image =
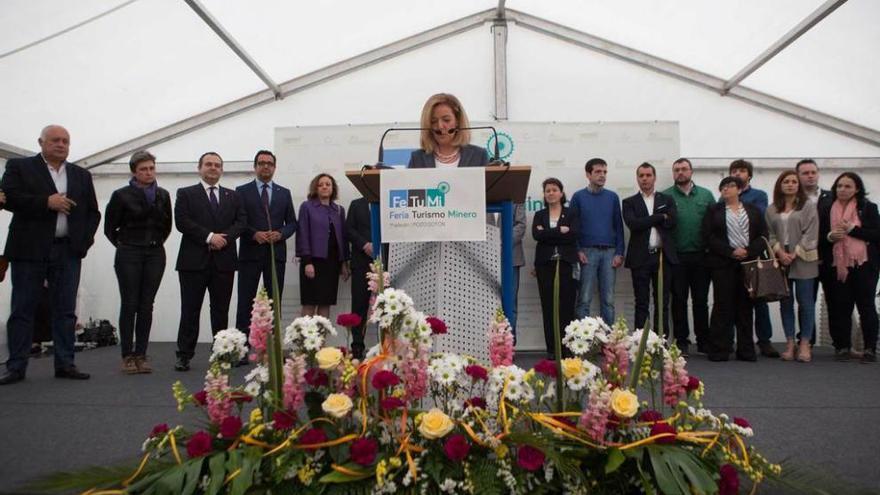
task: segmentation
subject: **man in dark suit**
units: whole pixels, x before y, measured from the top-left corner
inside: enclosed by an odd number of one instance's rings
[[[284,282],[286,254],[286,240],[294,234],[297,228],[295,213],[290,190],[273,182],[276,165],[276,157],[271,151],[259,150],[254,159],[255,180],[237,187],[236,191],[246,212],[247,226],[239,241],[239,256],[238,297],[236,327],[244,333],[249,333],[253,301],[262,275],[263,284],[276,307],[280,305]],[[273,293],[272,286],[270,256],[270,245],[274,245],[274,257],[279,290],[277,298]]]
[[[92,178],[88,171],[67,161],[70,141],[69,133],[62,126],[50,125],[43,129],[38,141],[42,152],[34,157],[9,160],[0,186],[7,196],[5,208],[13,213],[4,256],[11,262],[12,295],[10,316],[7,324],[10,355],[7,365],[8,372],[0,378],[0,385],[11,384],[24,379],[31,347],[35,313],[46,281],[51,299],[51,323],[55,357],[54,362],[56,378],[88,379],[89,375],[78,370],[74,364],[74,351],[76,315],[76,301],[82,260],[93,243],[100,219]]]
[[[361,325],[352,329],[352,352],[354,357],[362,359],[365,351],[364,336],[370,297],[366,276],[370,271],[374,257],[374,253],[371,234],[371,223],[370,206],[365,198],[357,198],[350,203],[346,218],[346,237],[350,243],[351,261],[351,312],[360,315],[362,320]],[[387,256],[383,245],[383,265]]]
[[[247,223],[245,211],[236,192],[219,184],[223,169],[223,160],[216,152],[207,152],[200,157],[198,167],[201,180],[199,184],[178,189],[174,210],[176,227],[182,234],[181,242],[176,268],[179,274],[181,290],[181,315],[177,342],[178,348],[175,369],[179,371],[189,371],[189,363],[193,356],[199,333],[199,321],[205,290],[209,293],[212,334],[228,327],[229,305],[237,263],[235,240],[245,230]]]
[[[654,330],[659,334],[659,320],[658,309],[662,303],[663,313],[663,335],[669,335],[669,300],[672,270],[670,265],[678,262],[673,230],[676,224],[676,204],[670,196],[655,191],[656,171],[652,165],[646,162],[638,167],[636,171],[640,192],[622,201],[622,214],[624,222],[630,230],[630,237],[624,266],[630,268],[635,298],[635,328],[644,328],[649,314],[650,302],[649,286],[653,286],[654,306]],[[658,281],[660,269],[661,253],[663,258],[663,287],[662,296],[658,294]],[[686,352],[686,346],[681,349]]]

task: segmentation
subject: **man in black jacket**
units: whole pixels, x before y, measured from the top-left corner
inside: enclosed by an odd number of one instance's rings
[[[658,309],[662,303],[663,313],[662,331],[665,336],[669,334],[669,314],[668,310],[672,271],[670,265],[678,263],[677,254],[673,232],[676,225],[677,214],[675,201],[670,196],[655,191],[656,171],[652,165],[646,162],[638,167],[636,173],[640,192],[622,201],[622,214],[624,222],[630,230],[630,235],[625,262],[625,266],[630,268],[635,299],[635,328],[644,328],[650,312],[650,298],[649,287],[653,285],[654,309],[653,330],[660,334]],[[662,301],[658,292],[661,252],[663,259],[663,284]],[[678,343],[683,352],[687,352],[686,340],[684,344]]]
[[[44,284],[47,280],[52,302],[51,322],[55,356],[55,377],[83,380],[90,376],[78,370],[74,364],[76,301],[82,260],[93,243],[100,219],[92,178],[87,170],[66,161],[69,154],[70,136],[65,127],[50,125],[43,129],[38,140],[42,152],[34,157],[9,160],[0,186],[7,196],[6,209],[13,213],[4,256],[11,261],[12,294],[11,311],[7,326],[10,352],[6,374],[0,377],[0,386],[24,380],[31,345],[35,313]]]
[[[199,319],[205,291],[209,292],[211,326],[213,335],[227,327],[229,307],[237,261],[235,240],[245,230],[247,223],[245,211],[236,192],[219,184],[223,169],[223,160],[216,152],[207,152],[200,157],[198,169],[201,180],[199,184],[178,189],[174,210],[176,227],[182,233],[182,237],[176,267],[179,274],[181,289],[181,315],[177,342],[178,348],[175,369],[179,371],[189,371],[189,363],[193,356],[199,333]]]

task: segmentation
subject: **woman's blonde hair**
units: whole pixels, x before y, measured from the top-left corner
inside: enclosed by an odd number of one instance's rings
[[[470,126],[468,117],[460,102],[454,95],[444,93],[440,93],[432,96],[427,100],[423,108],[421,116],[420,127],[427,130],[421,130],[420,142],[421,148],[427,153],[433,153],[434,149],[436,145],[431,128],[431,121],[433,110],[437,105],[444,104],[450,107],[456,118],[457,128],[466,128]],[[455,134],[452,144],[459,147],[470,142],[471,132],[467,130],[460,130]]]

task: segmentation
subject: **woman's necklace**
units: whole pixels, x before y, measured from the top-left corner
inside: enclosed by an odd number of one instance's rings
[[[446,154],[440,153],[439,148],[434,151],[434,155],[436,160],[442,163],[451,163],[458,160],[460,152],[460,148],[456,148],[452,153]]]

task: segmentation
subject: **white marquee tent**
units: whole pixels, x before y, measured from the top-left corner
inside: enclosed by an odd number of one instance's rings
[[[91,168],[98,184],[102,175],[116,178],[97,188],[101,202],[122,183],[128,157],[135,150],[149,148],[164,164],[181,164],[184,182],[193,182],[195,160],[204,150],[215,149],[245,173],[256,149],[274,147],[278,127],[414,122],[427,95],[442,91],[459,95],[473,121],[546,122],[677,122],[680,154],[716,168],[739,156],[754,159],[757,167],[776,171],[807,155],[818,159],[824,168],[854,168],[867,175],[870,190],[880,187],[880,99],[877,95],[880,2],[869,0],[617,1],[398,0],[294,2],[279,0],[3,0],[0,11],[0,160],[34,153],[39,129],[52,122],[66,126],[72,135],[71,159]],[[88,313],[114,319],[118,298],[105,255],[89,255],[83,277]],[[159,298],[158,339],[172,340],[176,329],[174,250],[169,248],[169,270]],[[95,250],[110,256],[109,244],[102,237]],[[758,175],[763,187],[772,186],[772,177]],[[7,283],[0,290],[8,301]]]

